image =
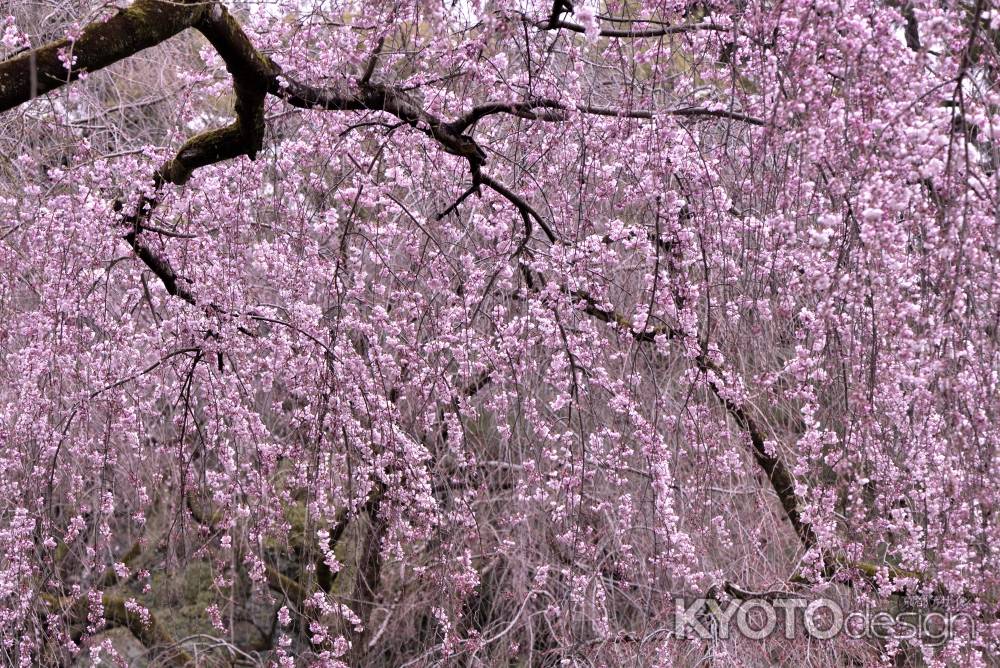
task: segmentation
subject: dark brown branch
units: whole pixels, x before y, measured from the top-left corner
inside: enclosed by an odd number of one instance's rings
[[[142,196],[135,213],[124,216],[123,222],[131,228],[129,232],[125,234],[124,239],[133,249],[136,255],[157,277],[170,295],[175,296],[192,305],[196,305],[196,299],[190,291],[180,283],[180,279],[168,260],[154,251],[139,239],[139,232],[143,229],[142,224],[148,217],[158,201]],[[116,201],[112,209],[119,213],[123,210],[123,205],[120,201]]]
[[[323,110],[366,110],[386,112],[429,136],[440,144],[445,152],[467,159],[475,175],[486,159],[486,154],[476,142],[453,123],[448,123],[424,110],[411,95],[402,90],[380,84],[359,82],[355,89],[349,91],[319,89],[303,84],[279,72],[268,81],[268,92],[299,108]]]
[[[566,121],[566,112],[572,110],[587,114],[610,117],[645,119],[651,119],[658,114],[689,117],[715,117],[741,121],[756,126],[765,126],[763,120],[739,112],[699,107],[684,107],[664,110],[659,112],[647,109],[619,109],[589,105],[570,106],[558,101],[549,99],[539,99],[522,102],[492,102],[475,107],[469,112],[452,123],[451,128],[457,132],[461,132],[487,116],[502,113],[533,120],[552,121]]]
[[[77,40],[62,39],[36,49],[27,51],[0,63],[0,112],[6,111],[79,78],[81,73],[97,71],[114,63],[167,40],[198,22],[208,11],[208,4],[186,0],[170,2],[164,0],[138,0],[134,4],[118,12],[106,21],[96,21],[86,26]],[[60,59],[60,52],[76,61],[71,70],[67,70]]]
[[[904,34],[908,48],[914,51],[920,51],[922,47],[919,32],[919,25],[912,4],[908,3],[903,7],[902,12],[906,22]]]
[[[562,14],[573,10],[572,3],[565,0],[553,0],[553,4],[548,21],[546,23],[546,29],[553,29],[558,26]]]
[[[137,256],[160,280],[164,287],[170,295],[178,297],[192,305],[196,304],[195,298],[191,292],[179,282],[179,278],[167,259],[157,254],[139,240],[134,232],[130,232],[125,238],[133,248]]]
[[[550,243],[556,243],[557,238],[550,227],[534,209],[525,200],[501,183],[486,175],[479,175],[479,181],[507,199],[518,209],[526,223],[526,237],[521,247],[525,245],[530,235],[530,220],[535,220],[545,233]]]
[[[178,185],[184,184],[195,169],[243,155],[253,159],[262,146],[264,131],[264,101],[270,81],[277,75],[277,67],[256,50],[232,15],[220,4],[214,4],[195,24],[220,55],[233,78],[236,121],[225,128],[210,130],[190,138],[173,159],[161,167],[157,175],[164,181]]]
[[[454,203],[449,206],[443,211],[436,216],[436,220],[441,220],[447,216],[450,213],[458,208],[464,200],[468,198],[470,195],[479,191],[478,184],[474,184],[468,188],[458,197]]]
[[[729,28],[719,25],[707,24],[691,24],[672,26],[663,26],[656,28],[633,30],[601,29],[598,34],[603,37],[626,38],[647,38],[701,31],[729,32]],[[534,25],[541,30],[563,29],[578,33],[585,33],[587,28],[578,24],[563,20],[554,21],[548,20],[538,22]]]
[[[268,92],[294,107],[308,109],[333,111],[362,110],[366,109],[365,104],[354,96],[345,92],[331,89],[319,89],[302,83],[290,77],[280,74],[269,82]]]
[[[590,105],[585,105],[576,107],[577,111],[587,114],[611,117],[645,119],[653,119],[655,112],[648,110],[625,110],[594,106]],[[672,113],[668,111],[667,114]]]
[[[374,74],[378,61],[379,56],[383,48],[385,40],[384,36],[378,40],[377,44],[370,57],[364,72],[359,81],[362,84],[367,84],[371,79]]]
[[[719,109],[709,109],[697,107],[686,107],[666,111],[667,114],[678,116],[689,116],[694,117],[707,116],[723,118],[741,121],[756,126],[763,126],[766,124],[763,120],[740,113]]]
[[[724,406],[729,414],[750,437],[754,459],[758,465],[766,475],[780,502],[784,511],[804,548],[810,549],[816,545],[817,540],[811,525],[803,521],[799,512],[800,502],[795,491],[795,483],[792,474],[777,452],[772,453],[768,451],[763,431],[749,413],[746,407],[726,397],[715,381],[709,380],[708,385],[714,395]],[[721,379],[722,371],[702,353],[696,360],[698,368],[705,373],[711,372]]]
[[[557,110],[562,111],[566,109],[565,105],[555,100],[539,99],[517,103],[501,102],[492,102],[477,106],[468,113],[452,123],[452,127],[455,131],[460,132],[473,125],[486,116],[502,113],[509,114],[528,119],[563,120],[565,116],[561,114],[548,115],[536,113],[536,110],[541,109]]]

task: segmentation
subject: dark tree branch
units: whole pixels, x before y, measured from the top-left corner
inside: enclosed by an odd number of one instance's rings
[[[83,73],[96,71],[162,42],[192,26],[208,13],[207,3],[188,0],[173,2],[161,0],[137,0],[134,4],[120,11],[106,21],[96,21],[86,26],[77,40],[62,39],[33,50],[27,51],[0,63],[0,112],[6,111],[75,80]],[[76,61],[68,71],[60,58],[60,53]]]
[[[902,12],[906,22],[905,29],[905,37],[907,45],[913,51],[921,51],[921,42],[919,34],[919,25],[913,8],[911,4],[907,3],[903,8]]]
[[[451,123],[451,129],[457,132],[462,132],[487,116],[502,113],[533,120],[552,121],[566,121],[566,112],[573,110],[586,114],[610,117],[646,119],[651,119],[657,114],[691,117],[715,117],[741,121],[756,126],[765,126],[765,121],[738,112],[698,107],[686,107],[664,110],[660,112],[646,109],[631,110],[610,108],[591,105],[579,105],[571,106],[555,100],[547,99],[539,99],[522,102],[492,102],[477,106],[463,116]]]
[[[561,15],[565,12],[572,11],[573,7],[572,3],[567,0],[554,0],[548,21],[546,23],[546,29],[553,29],[557,27],[560,21]]]
[[[751,416],[747,407],[727,397],[715,381],[708,380],[709,388],[731,416],[750,438],[755,461],[767,477],[780,502],[785,513],[801,543],[807,550],[816,546],[817,538],[811,526],[802,520],[799,509],[802,504],[796,494],[794,477],[777,451],[769,452],[763,430]],[[695,360],[698,367],[704,374],[710,372],[717,377],[722,378],[722,370],[703,354]]]
[[[740,113],[719,109],[710,109],[695,107],[686,107],[670,110],[664,113],[671,115],[680,116],[701,117],[705,116],[723,118],[741,121],[751,125],[760,126],[764,126],[767,124],[763,120]]]
[[[168,260],[157,253],[148,246],[139,238],[139,234],[143,228],[143,222],[148,218],[158,201],[143,196],[140,200],[135,213],[124,216],[123,222],[131,228],[125,235],[124,239],[133,249],[136,255],[157,277],[170,295],[175,296],[192,305],[196,305],[196,300],[193,294],[180,283],[180,278]],[[124,207],[120,201],[116,201],[113,207],[115,211],[120,213]]]
[[[705,23],[707,24],[689,24],[673,26],[664,26],[656,28],[632,30],[606,29],[601,29],[598,34],[603,37],[626,38],[647,38],[701,31],[708,31],[727,32],[731,29],[719,25]],[[563,29],[578,33],[585,33],[586,29],[584,26],[564,20],[549,20],[535,22],[535,27],[542,30]]]
[[[378,61],[379,56],[384,46],[385,38],[383,37],[379,39],[379,40],[368,61],[365,71],[359,81],[362,85],[368,83],[371,79],[375,71]]]
[[[441,220],[450,213],[458,208],[464,200],[474,193],[478,192],[479,189],[478,184],[474,184],[468,188],[458,197],[454,203],[450,205],[443,211],[436,216],[436,220]]]
[[[516,207],[525,220],[527,228],[525,241],[522,243],[522,247],[526,244],[527,240],[530,235],[530,220],[533,219],[545,233],[550,243],[557,243],[557,238],[551,228],[534,209],[525,200],[501,183],[486,175],[480,175],[479,181],[499,194],[504,197]]]
[[[210,130],[190,138],[173,159],[160,168],[158,175],[165,181],[178,185],[184,184],[196,168],[244,155],[253,160],[262,145],[265,127],[264,118],[264,101],[270,81],[276,76],[278,68],[256,50],[232,15],[220,4],[214,4],[195,24],[220,55],[233,78],[236,121],[225,128]]]
[[[565,114],[540,114],[535,111],[541,109],[564,111],[566,107],[562,103],[552,100],[538,99],[518,103],[502,102],[492,102],[477,106],[465,115],[455,120],[451,125],[452,129],[457,132],[462,132],[486,116],[502,113],[509,114],[528,119],[561,120],[565,118]]]

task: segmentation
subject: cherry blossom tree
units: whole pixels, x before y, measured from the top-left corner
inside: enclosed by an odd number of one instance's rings
[[[992,665],[1000,652],[997,448],[1000,443],[1000,87],[1000,10],[985,0],[441,1],[251,0],[36,0],[0,3],[0,634],[3,663],[27,666],[129,660],[106,632],[124,626],[155,665],[355,666]],[[683,637],[674,632],[678,598],[720,602],[791,596],[835,598],[850,609],[958,611],[965,622],[937,643],[925,637]]]

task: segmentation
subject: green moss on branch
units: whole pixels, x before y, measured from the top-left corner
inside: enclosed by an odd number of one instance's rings
[[[194,25],[207,11],[207,4],[187,1],[140,0],[105,21],[96,21],[87,25],[75,41],[63,39],[23,53],[0,63],[0,112],[11,109],[27,101],[78,79],[81,73],[96,71],[162,42]],[[71,69],[67,70],[62,58],[73,58]]]

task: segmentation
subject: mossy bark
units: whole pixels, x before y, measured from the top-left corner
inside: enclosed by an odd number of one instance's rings
[[[207,6],[203,3],[156,0],[140,0],[120,11],[105,22],[97,21],[87,25],[75,41],[63,39],[21,54],[0,64],[0,113],[75,80],[84,72],[96,71],[162,42],[192,26],[206,14]],[[65,67],[60,54],[74,62],[69,70]]]
[[[254,47],[238,23],[222,5],[214,4],[194,25],[209,41],[223,59],[233,79],[236,121],[229,126],[204,132],[188,140],[173,159],[167,162],[159,171],[159,176],[165,181],[179,185],[185,183],[195,169],[244,155],[254,159],[262,146],[265,127],[264,114],[264,102],[270,83],[277,74],[278,68]]]

